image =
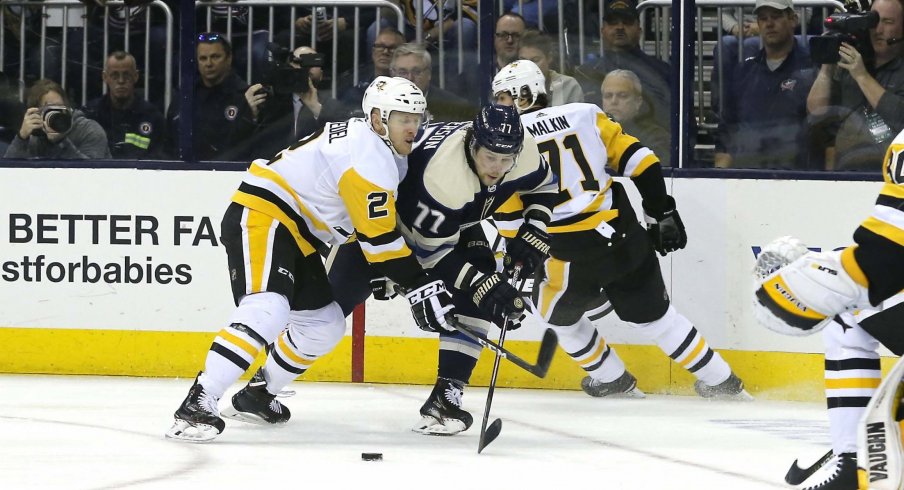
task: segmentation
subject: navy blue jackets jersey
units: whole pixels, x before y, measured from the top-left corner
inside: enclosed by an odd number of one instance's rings
[[[514,195],[519,195],[525,206],[524,213],[542,217],[548,223],[558,194],[557,178],[539,152],[535,140],[529,134],[525,134],[524,146],[512,170],[497,184],[488,187],[482,184],[476,175],[466,139],[470,123],[435,123],[427,126],[408,158],[408,172],[399,187],[397,210],[402,232],[423,266],[431,270],[449,285],[460,289],[469,285],[465,279],[473,276],[474,272],[463,256],[454,250],[463,229],[474,225],[491,216],[497,208]]]

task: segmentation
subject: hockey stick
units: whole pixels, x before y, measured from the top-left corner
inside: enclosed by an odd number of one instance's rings
[[[502,355],[497,351],[494,359],[494,363],[488,390],[484,414],[482,421],[478,449],[478,454],[498,437],[501,432],[502,422],[500,418],[496,418],[489,427],[487,425],[499,369],[501,362]],[[500,349],[504,342],[506,334],[511,323],[511,319],[506,319],[503,324],[500,332],[499,343]],[[517,266],[513,271],[510,283],[517,288],[521,270],[521,266]]]
[[[477,329],[461,321],[454,315],[447,315],[446,319],[453,328],[489,350],[508,360],[519,367],[540,378],[546,376],[557,346],[557,337],[553,329],[547,329],[542,338],[536,362],[532,364],[494,342]],[[404,295],[407,291],[394,283],[393,287],[397,294]]]
[[[498,344],[489,339],[484,335],[470,326],[456,319],[451,319],[450,324],[457,330],[496,354],[500,357],[506,359],[521,368],[542,379],[547,373],[557,346],[557,337],[555,333],[552,329],[547,329],[541,341],[536,363],[533,364],[525,360]]]
[[[830,449],[827,453],[814,463],[806,468],[801,468],[796,459],[789,469],[785,477],[785,482],[790,485],[799,485],[801,484],[831,460],[833,455],[833,450]]]

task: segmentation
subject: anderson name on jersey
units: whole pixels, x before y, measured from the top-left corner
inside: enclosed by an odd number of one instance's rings
[[[337,245],[357,238],[367,260],[396,282],[403,284],[421,273],[410,250],[396,228],[397,220],[395,208],[396,192],[406,167],[406,157],[395,157],[382,140],[367,125],[363,119],[356,118],[341,122],[333,122],[281,152],[269,161],[260,159],[253,161],[232,201],[275,218],[289,229],[303,254],[307,257],[324,244]],[[367,159],[358,159],[353,155],[367,155]]]
[[[520,195],[525,205],[524,213],[538,213],[548,219],[558,194],[557,179],[551,168],[541,156],[534,138],[525,133],[523,148],[514,166],[497,185],[484,186],[476,175],[466,139],[470,123],[436,123],[427,126],[408,159],[408,172],[399,188],[398,212],[402,231],[424,268],[434,270],[443,280],[457,288],[467,287],[469,278],[476,273],[463,257],[453,251],[462,229],[474,225],[489,217],[507,200],[514,195]]]

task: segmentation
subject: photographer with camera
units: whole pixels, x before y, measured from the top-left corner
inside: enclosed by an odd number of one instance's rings
[[[323,56],[308,46],[297,47],[289,56],[288,51],[277,46],[270,46],[274,59],[287,61],[279,62],[268,70],[263,84],[254,84],[246,90],[245,97],[258,124],[255,134],[253,147],[260,150],[260,154],[272,155],[300,139],[324,127],[327,122],[337,122],[347,119],[347,112],[336,99],[324,95],[317,87],[323,78]]]
[[[18,135],[11,143],[5,154],[5,158],[86,159],[102,159],[111,157],[103,128],[96,122],[87,118],[79,111],[73,111],[61,86],[52,80],[43,79],[37,81],[28,91],[26,103],[27,107]]]
[[[827,33],[811,40],[811,52],[814,62],[823,63],[807,99],[807,107],[814,130],[823,132],[828,140],[826,152],[826,169],[876,171],[886,149],[892,138],[904,128],[904,42],[904,3],[900,0],[874,0],[869,13],[851,13],[835,14],[826,19]]]

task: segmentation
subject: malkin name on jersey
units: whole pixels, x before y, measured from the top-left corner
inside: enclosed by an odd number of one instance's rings
[[[527,127],[527,130],[535,137],[571,127],[569,122],[565,116],[557,116],[547,120],[539,119],[533,124]],[[546,116],[541,112],[537,114],[538,118]]]

